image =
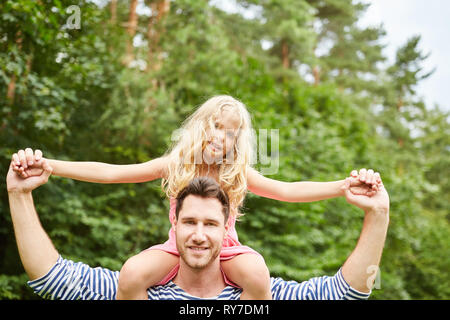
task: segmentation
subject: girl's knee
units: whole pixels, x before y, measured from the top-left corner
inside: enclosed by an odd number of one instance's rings
[[[268,268],[264,260],[261,256],[256,256],[255,262],[253,266],[254,267],[249,270],[250,275],[251,273],[253,278],[254,277],[261,279],[269,279],[270,277],[270,273]]]
[[[270,286],[270,273],[268,268],[265,263],[258,263],[250,270],[249,271],[247,277],[249,283],[251,282],[253,286],[258,288],[261,290],[268,290]]]
[[[244,289],[240,299],[265,299],[272,299],[270,273],[263,258],[257,255],[250,254],[245,257],[241,257],[240,261],[236,261],[239,266],[240,271],[235,275],[236,283]]]
[[[119,285],[123,290],[127,291],[134,288],[138,287],[143,281],[145,271],[142,266],[140,259],[135,256],[130,258],[125,262],[120,271],[119,276]]]
[[[178,257],[169,253],[156,250],[146,250],[128,259],[123,266],[119,275],[119,286],[125,289],[130,288],[141,288],[143,287],[148,288],[149,286],[156,285],[161,280],[175,267],[178,262]]]
[[[231,280],[237,280],[245,286],[247,285],[256,286],[267,287],[270,280],[270,273],[268,269],[262,256],[257,255],[253,254],[243,254],[234,258],[229,261],[227,266],[224,271],[227,275],[227,271],[233,271],[229,273],[235,278]],[[229,264],[230,261],[233,264]]]

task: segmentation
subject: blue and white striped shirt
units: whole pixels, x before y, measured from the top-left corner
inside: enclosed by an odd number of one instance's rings
[[[81,262],[76,262],[59,257],[57,261],[47,274],[38,279],[28,282],[29,286],[40,296],[47,299],[70,300],[110,300],[115,299],[118,285],[119,272],[100,267],[93,268]],[[342,300],[367,299],[371,293],[362,293],[352,288],[345,280],[340,269],[334,276],[316,277],[304,282],[286,281],[280,278],[271,278],[271,287],[273,300]],[[165,285],[148,288],[148,299],[153,300],[190,300],[194,299],[201,300],[201,298],[190,295],[171,281]],[[243,290],[228,285],[219,295],[207,299],[228,300],[238,300]]]

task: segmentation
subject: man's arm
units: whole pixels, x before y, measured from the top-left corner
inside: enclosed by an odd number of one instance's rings
[[[27,282],[34,292],[42,298],[54,300],[114,300],[117,292],[119,272],[100,267],[93,268],[86,264],[65,259],[60,255],[56,262],[44,276]]]
[[[115,299],[117,289],[119,272],[101,268],[93,268],[80,262],[76,263],[70,260],[63,259],[59,254],[41,224],[33,203],[32,190],[47,182],[52,170],[45,158],[36,162],[36,175],[23,178],[13,171],[13,164],[11,163],[7,176],[7,186],[11,215],[16,239],[20,257],[25,270],[30,279],[28,283],[35,292],[43,298],[54,299]]]
[[[361,292],[350,286],[345,280],[342,275],[342,268],[333,276],[329,276],[315,277],[299,283],[295,281],[286,281],[280,278],[271,278],[271,284],[272,298],[275,300],[364,300],[369,298],[370,293]]]
[[[299,283],[292,281],[285,281],[281,279],[272,279],[272,291],[273,299],[277,300],[290,299],[310,299],[314,300],[319,299],[368,299],[373,283],[373,271],[378,269],[386,237],[389,220],[389,197],[380,179],[379,189],[376,194],[372,196],[362,195],[356,195],[350,192],[350,178],[347,178],[343,187],[344,194],[348,202],[364,210],[365,217],[361,234],[358,242],[354,250],[342,267],[333,277],[326,276],[313,278],[307,281]]]
[[[349,185],[347,181],[343,188],[348,202],[355,205],[364,210],[365,214],[362,230],[357,245],[342,267],[342,272],[344,279],[348,282],[350,286],[361,292],[370,292],[373,285],[373,272],[378,269],[380,262],[389,224],[389,197],[384,187],[381,182],[379,191],[372,197],[351,194],[348,189]]]
[[[57,261],[59,255],[45,231],[42,227],[35,209],[32,196],[31,191],[46,182],[51,173],[51,168],[43,159],[39,164],[43,169],[42,175],[23,179],[13,172],[11,163],[7,178],[7,185],[10,208],[13,225],[19,253],[23,265],[26,272],[31,280],[38,278],[46,274]]]

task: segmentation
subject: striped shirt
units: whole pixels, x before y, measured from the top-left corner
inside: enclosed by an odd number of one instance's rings
[[[32,281],[28,281],[28,285],[40,296],[46,299],[69,300],[110,300],[115,299],[118,285],[119,272],[100,267],[93,268],[81,262],[76,262],[59,257],[57,261],[47,274],[40,278]],[[344,300],[367,299],[371,293],[361,293],[350,286],[343,277],[341,269],[333,276],[316,277],[304,282],[286,281],[280,278],[271,278],[271,287],[273,300]],[[148,288],[148,300],[202,300],[203,298],[192,296],[171,281],[165,285]],[[218,295],[206,299],[229,300],[236,300],[240,298],[243,289],[228,286]]]

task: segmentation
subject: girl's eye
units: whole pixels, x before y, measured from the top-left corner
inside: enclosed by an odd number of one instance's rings
[[[215,121],[214,126],[216,129],[219,127],[219,123],[217,122],[216,123]]]

